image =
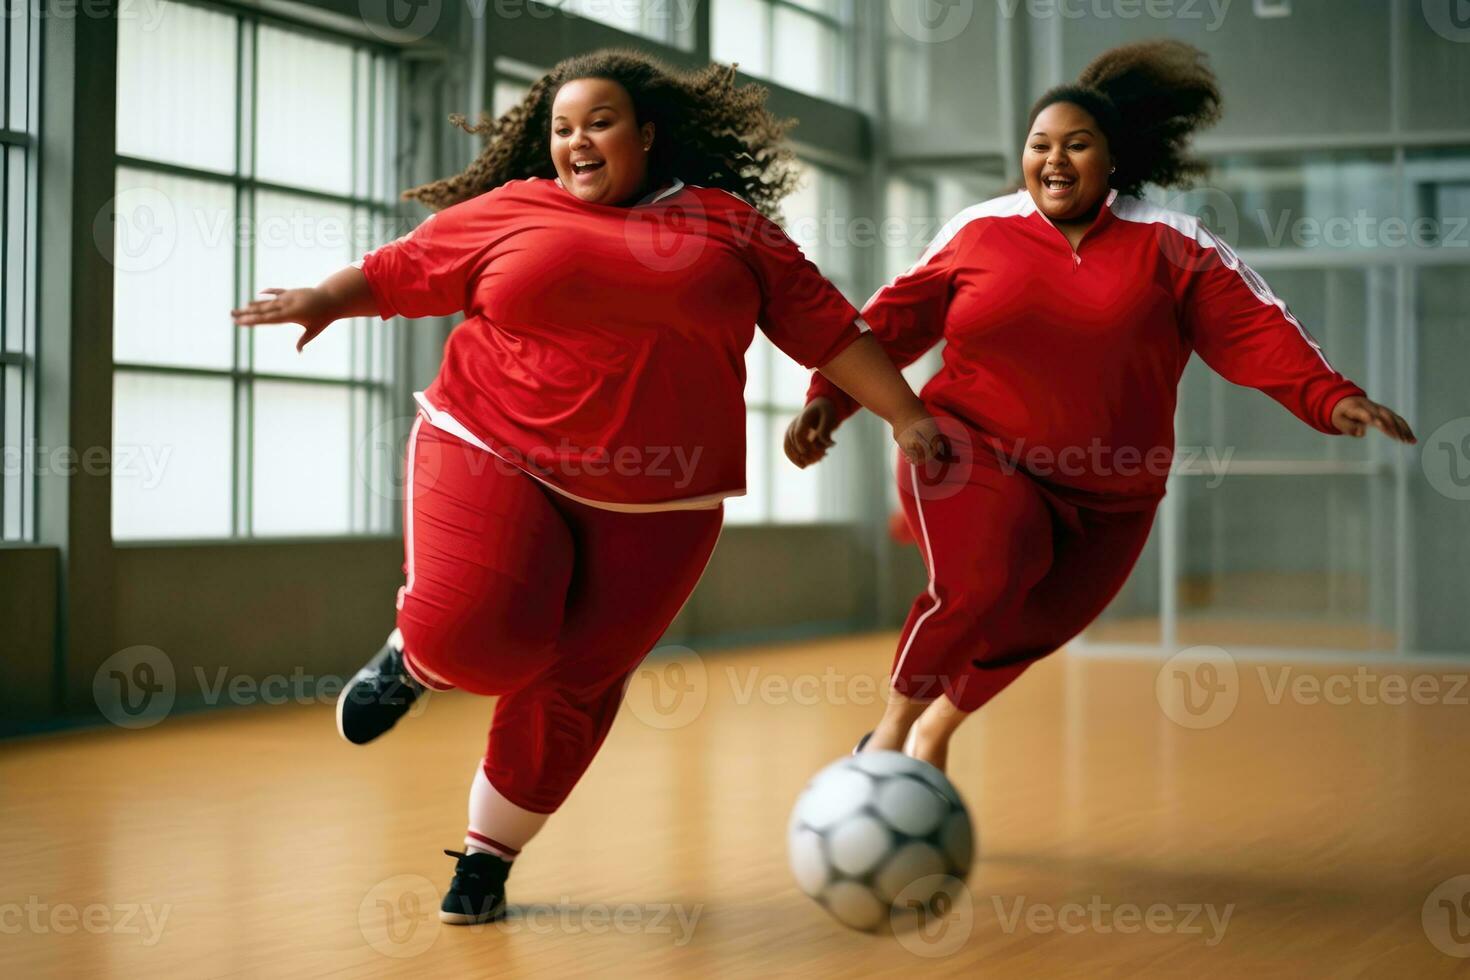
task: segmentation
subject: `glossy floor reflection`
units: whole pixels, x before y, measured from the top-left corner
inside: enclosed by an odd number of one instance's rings
[[[0,747],[0,932],[0,968],[6,975],[229,976],[809,975],[1162,976],[1441,976],[1464,970],[1470,949],[1470,876],[1470,825],[1463,774],[1470,737],[1466,668],[1227,662],[1161,664],[1157,660],[1056,656],[1035,669],[960,732],[950,768],[981,834],[969,901],[927,935],[878,939],[844,931],[797,891],[785,866],[786,816],[805,780],[872,725],[894,637],[878,635],[652,661],[631,685],[623,715],[586,780],[516,866],[510,921],[471,929],[440,926],[431,913],[453,865],[439,850],[460,847],[467,784],[481,750],[489,702],[442,695],[379,744],[356,749],[337,740],[329,706],[258,707],[174,717],[144,731],[101,730],[7,743]]]

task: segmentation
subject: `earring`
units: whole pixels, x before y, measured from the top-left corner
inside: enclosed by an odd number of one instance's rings
[[[1113,174],[1116,170],[1116,166],[1112,166],[1111,168],[1110,166],[1109,174]]]

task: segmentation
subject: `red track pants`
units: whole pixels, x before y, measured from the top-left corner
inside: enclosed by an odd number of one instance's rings
[[[913,466],[898,456],[897,478],[902,506],[930,573],[929,587],[912,605],[895,656],[892,683],[897,692],[921,702],[945,695],[962,711],[975,711],[1017,678],[1032,662],[1060,648],[1099,615],[1124,584],[1147,539],[1158,502],[1143,510],[1108,512],[1068,504],[1018,468],[1007,471],[992,453],[982,447],[971,453],[973,463],[962,478],[938,490],[927,488]]]
[[[409,438],[405,532],[405,585],[400,592],[397,620],[410,666],[422,677],[481,695],[498,695],[484,765],[485,776],[508,801],[542,814],[556,811],[589,765],[612,725],[628,678],[679,612],[705,568],[722,526],[723,508],[626,514],[587,506],[551,490],[499,458],[429,425],[421,414]]]

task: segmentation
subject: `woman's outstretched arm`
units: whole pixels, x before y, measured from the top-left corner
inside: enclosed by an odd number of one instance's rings
[[[306,329],[297,343],[298,352],[330,324],[339,319],[377,315],[378,311],[376,300],[360,267],[351,265],[334,273],[317,286],[288,289],[273,287],[261,290],[270,297],[258,299],[231,311],[236,326],[253,326],[265,324],[298,323]]]

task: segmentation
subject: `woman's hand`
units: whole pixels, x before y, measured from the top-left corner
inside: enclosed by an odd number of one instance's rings
[[[789,460],[799,468],[803,468],[822,459],[835,442],[831,436],[837,425],[836,413],[830,398],[818,397],[810,401],[788,426],[784,442],[784,450]]]
[[[895,419],[892,424],[893,437],[908,462],[916,466],[922,466],[931,461],[947,461],[949,456],[947,440],[942,435],[937,422],[920,404],[917,409],[910,414]]]
[[[230,310],[236,326],[253,326],[262,324],[295,323],[304,327],[305,331],[296,344],[298,352],[337,318],[333,302],[328,294],[316,287],[285,289],[271,287],[260,292],[271,295],[270,299],[258,299],[241,308]]]
[[[1417,440],[1406,421],[1388,408],[1365,397],[1359,396],[1349,396],[1339,400],[1333,408],[1331,422],[1341,433],[1361,438],[1369,426],[1377,428],[1393,439],[1410,444],[1416,444]]]

